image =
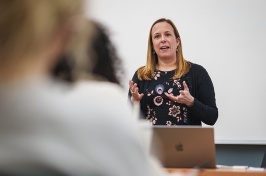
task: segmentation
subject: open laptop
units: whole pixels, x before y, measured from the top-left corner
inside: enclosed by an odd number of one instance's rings
[[[160,160],[164,167],[171,168],[216,168],[216,153],[214,139],[214,130],[213,128],[197,126],[180,126],[176,127],[160,126],[152,126],[153,130],[151,142],[150,144],[151,154],[155,156]]]

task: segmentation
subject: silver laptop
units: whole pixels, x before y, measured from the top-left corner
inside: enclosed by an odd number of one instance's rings
[[[216,168],[216,155],[214,139],[214,130],[213,128],[197,126],[180,126],[176,127],[160,126],[153,126],[153,132],[150,146],[151,154],[156,156],[160,160],[164,167],[171,168]]]

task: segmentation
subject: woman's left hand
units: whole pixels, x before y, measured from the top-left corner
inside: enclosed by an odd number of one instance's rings
[[[172,95],[174,94],[167,94],[169,93],[165,92],[165,95],[170,99],[176,102],[184,104],[188,106],[189,107],[191,107],[194,103],[194,97],[192,96],[191,95],[189,91],[189,89],[185,81],[183,81],[184,90],[181,90],[179,91],[180,95],[176,96]]]

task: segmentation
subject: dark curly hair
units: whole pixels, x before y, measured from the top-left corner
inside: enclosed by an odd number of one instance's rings
[[[95,37],[93,37],[91,46],[93,51],[94,51],[95,57],[95,64],[92,71],[93,74],[99,75],[111,82],[116,83],[121,85],[120,81],[121,81],[124,71],[122,67],[122,61],[118,56],[116,48],[110,40],[108,31],[107,30],[104,26],[99,23],[95,22],[92,23],[95,25],[96,31]]]
[[[121,83],[124,72],[122,64],[122,60],[118,57],[117,51],[114,45],[111,41],[109,37],[109,33],[106,27],[98,22],[92,21],[91,22],[95,30],[95,32],[90,41],[88,41],[90,46],[87,51],[88,59],[93,59],[94,63],[92,70],[88,70],[87,72],[102,78],[103,80],[118,84],[118,85],[122,86],[122,83]],[[74,64],[74,59],[69,56],[63,56],[60,60],[56,65],[52,71],[52,75],[56,77],[68,82],[74,82],[75,78],[73,72]]]

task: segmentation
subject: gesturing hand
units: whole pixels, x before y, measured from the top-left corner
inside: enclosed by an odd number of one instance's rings
[[[167,94],[169,93],[165,92],[165,95],[170,99],[176,102],[184,104],[188,106],[189,107],[193,105],[194,101],[194,97],[192,96],[191,95],[189,91],[189,89],[185,81],[183,81],[184,90],[181,90],[179,91],[180,95],[176,96],[172,95],[174,94]]]
[[[131,79],[129,82],[129,89],[131,93],[132,97],[131,95],[131,101],[132,103],[136,102],[134,103],[139,103],[142,98],[144,95],[143,93],[139,94],[139,90],[136,83],[134,83]]]

